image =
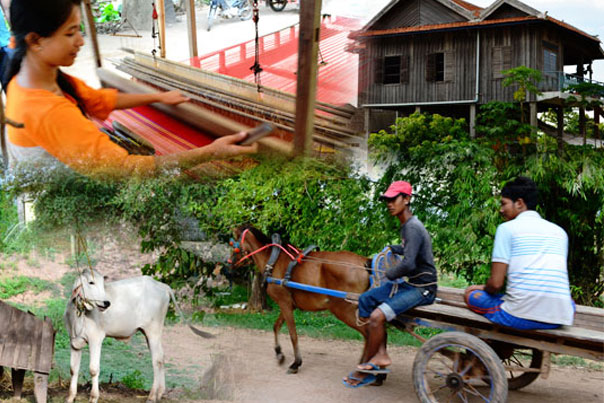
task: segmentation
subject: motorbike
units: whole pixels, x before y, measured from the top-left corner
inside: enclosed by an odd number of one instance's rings
[[[288,0],[267,0],[269,7],[274,11],[279,12],[283,10],[286,6],[288,2]]]
[[[226,9],[221,5],[225,3],[231,7],[229,8],[236,10],[236,15],[231,14],[232,18],[238,18],[243,21],[251,19],[253,14],[253,10],[249,0],[211,0],[210,2],[208,14],[208,22],[207,31],[210,31],[213,24],[218,16],[225,18],[229,18],[228,9]]]

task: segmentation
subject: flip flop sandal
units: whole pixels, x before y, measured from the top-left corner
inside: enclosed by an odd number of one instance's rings
[[[382,368],[373,363],[367,362],[368,363],[359,364],[359,366],[369,366],[372,368],[370,369],[361,369],[357,367],[356,371],[358,372],[370,374],[387,374],[391,372],[391,370],[387,368]]]

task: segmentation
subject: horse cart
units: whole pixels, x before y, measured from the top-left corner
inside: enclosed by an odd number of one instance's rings
[[[466,308],[463,299],[463,290],[440,287],[437,294],[437,302],[432,305],[417,307],[396,318],[393,322],[394,326],[409,333],[424,343],[416,355],[413,367],[413,383],[420,402],[451,401],[468,402],[472,401],[505,402],[508,390],[516,390],[529,385],[539,377],[548,378],[552,353],[574,356],[600,361],[604,361],[604,309],[578,306],[573,326],[564,326],[559,329],[523,331],[497,325]],[[426,340],[413,331],[418,325],[446,330]]]
[[[435,304],[417,307],[399,316],[391,322],[393,326],[412,335],[423,343],[415,358],[412,372],[414,388],[421,403],[444,402],[487,402],[498,403],[506,401],[508,390],[517,390],[529,385],[540,376],[545,379],[549,376],[551,364],[551,353],[575,356],[604,362],[604,309],[581,306],[577,306],[574,325],[551,330],[518,330],[498,325],[468,309],[463,299],[464,290],[446,287],[439,287]],[[319,288],[272,278],[268,282],[354,301],[355,295],[336,290]],[[419,326],[445,330],[427,339],[417,334],[414,330]]]
[[[565,326],[552,330],[518,330],[495,324],[468,309],[463,298],[464,290],[439,286],[435,304],[417,307],[400,315],[391,322],[396,328],[408,332],[423,343],[415,358],[412,372],[415,391],[421,402],[486,402],[501,403],[507,400],[508,389],[515,390],[529,385],[539,377],[548,378],[551,354],[565,354],[604,362],[604,309],[577,306],[573,326]],[[274,327],[276,342],[282,322],[289,318],[288,326],[296,354],[296,360],[290,368],[296,370],[302,361],[297,350],[297,338],[291,312],[294,308],[315,311],[328,309],[343,322],[367,336],[366,328],[353,319],[356,311],[354,305],[367,285],[366,259],[347,252],[312,252],[313,246],[301,251],[288,244],[289,250],[282,246],[276,234],[271,241],[256,229],[243,227],[234,231],[235,237],[231,242],[234,251],[231,260],[236,265],[251,257],[268,284],[267,292],[280,306],[281,314]],[[426,339],[414,332],[418,326],[445,330]],[[319,303],[309,304],[312,295],[321,295]],[[278,357],[282,359],[280,346],[277,341],[275,348]],[[379,375],[376,380],[383,381],[386,375]],[[362,361],[369,360],[364,350]],[[335,282],[329,282],[329,278],[338,278]],[[372,266],[375,270],[375,256]]]

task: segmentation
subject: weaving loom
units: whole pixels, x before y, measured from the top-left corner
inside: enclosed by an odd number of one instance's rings
[[[265,139],[268,147],[283,152],[289,152],[295,129],[296,97],[293,93],[296,81],[296,70],[298,34],[297,26],[293,26],[284,30],[265,35],[261,40],[262,67],[266,72],[266,82],[273,87],[261,85],[251,82],[253,74],[248,70],[253,58],[250,41],[189,61],[193,66],[163,59],[135,51],[128,51],[133,55],[117,62],[117,68],[133,77],[136,81],[156,90],[178,90],[191,99],[190,105],[215,116],[205,115],[205,120],[224,119],[240,124],[238,130],[230,129],[230,133],[266,122],[272,123],[277,129],[270,139]],[[335,19],[324,20],[321,33],[322,47],[327,61],[323,60],[318,75],[319,79],[318,96],[314,117],[313,150],[320,152],[349,151],[364,141],[359,135],[363,128],[354,127],[359,121],[356,108],[350,104],[356,103],[358,56],[347,50],[348,33],[359,24],[357,20],[337,18],[338,24]],[[122,84],[106,78],[106,72],[101,72],[100,77],[103,84],[128,92],[137,92],[123,88]],[[211,128],[188,121],[196,127],[212,135],[216,134]],[[187,119],[183,114],[177,119]],[[350,76],[351,80],[341,80]]]
[[[192,149],[210,144],[216,138],[207,134],[161,112],[152,107],[143,106],[130,109],[113,111],[105,121],[93,120],[97,127],[106,132],[115,132],[116,121],[128,130],[129,135],[134,134],[135,141],[146,143],[152,147],[150,154],[161,155],[171,154]],[[251,159],[242,159],[235,161],[212,161],[201,164],[185,172],[194,179],[199,179],[205,177],[214,177],[234,174],[255,164]],[[139,150],[134,150],[135,154],[144,154]]]
[[[117,121],[152,144],[156,155],[171,154],[207,145],[213,141],[214,137],[194,129],[187,125],[148,106],[144,106],[131,109],[123,110],[117,110],[111,113],[108,119],[102,122],[96,121],[98,127],[110,130],[113,129],[113,122]]]

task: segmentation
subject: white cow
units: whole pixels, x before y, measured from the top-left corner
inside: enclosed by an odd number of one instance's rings
[[[165,377],[164,356],[161,339],[165,318],[171,298],[182,317],[182,313],[176,303],[173,292],[170,287],[147,276],[142,276],[104,284],[104,277],[97,272],[86,269],[76,280],[64,316],[65,323],[70,337],[71,351],[71,381],[67,402],[72,403],[76,397],[78,376],[82,349],[88,342],[90,354],[90,374],[93,382],[89,402],[96,403],[99,397],[99,388],[98,383],[102,342],[106,336],[121,340],[127,340],[139,330],[145,335],[151,354],[154,376],[153,382],[148,401],[155,402],[160,400],[165,390]],[[191,327],[196,334],[205,337],[213,336]]]

